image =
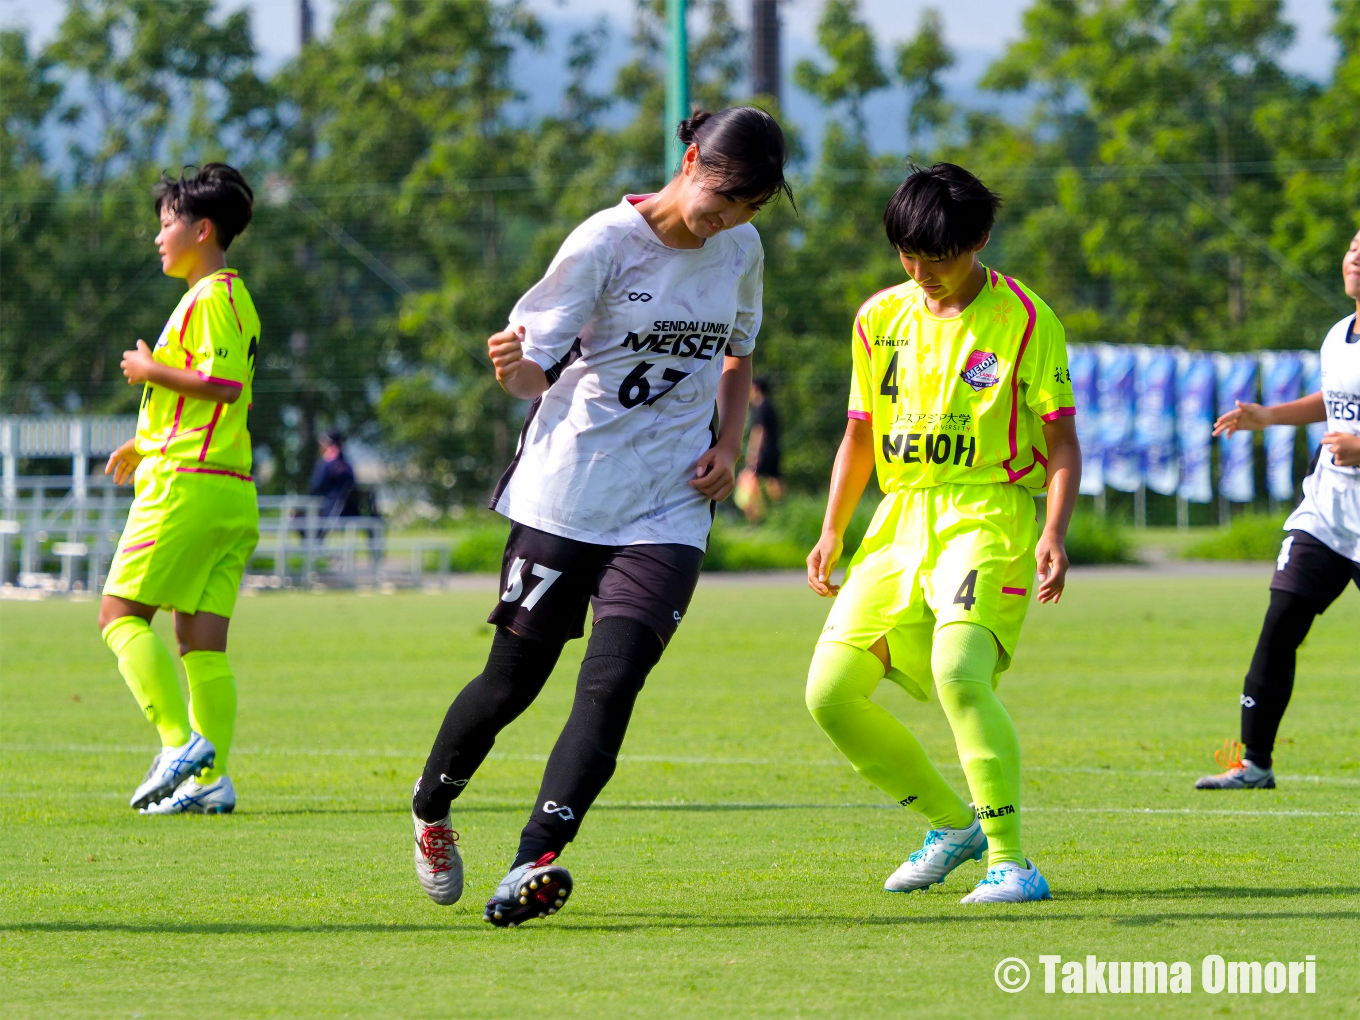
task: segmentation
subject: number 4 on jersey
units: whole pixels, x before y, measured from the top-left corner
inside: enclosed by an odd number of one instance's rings
[[[975,568],[967,574],[955,595],[953,600],[953,604],[963,604],[966,611],[971,611],[976,601],[975,590],[978,572]]]
[[[526,610],[532,610],[558,578],[562,577],[562,571],[555,570],[539,564],[532,564],[529,571],[533,576],[542,579],[529,592],[521,607]],[[524,592],[523,569],[527,561],[523,558],[518,557],[513,561],[508,574],[508,587],[501,597],[503,602],[516,602]]]

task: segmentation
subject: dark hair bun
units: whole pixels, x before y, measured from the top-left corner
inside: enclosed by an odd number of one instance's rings
[[[699,134],[699,130],[709,118],[714,115],[705,110],[696,109],[693,113],[680,122],[680,126],[675,129],[675,136],[687,145],[692,145]]]
[[[775,118],[762,109],[747,106],[728,108],[715,113],[696,109],[691,116],[678,125],[676,135],[686,146],[695,145],[698,150],[698,163],[706,188],[729,198],[756,203],[763,203],[781,193],[792,199],[792,192],[784,177],[784,169],[788,159],[787,141]]]

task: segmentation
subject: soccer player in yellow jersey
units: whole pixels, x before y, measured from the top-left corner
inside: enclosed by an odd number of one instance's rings
[[[252,219],[253,192],[239,173],[225,164],[211,163],[189,176],[160,181],[154,199],[162,227],[156,238],[164,274],[187,281],[188,288],[152,349],[141,340],[123,356],[122,369],[130,384],[143,386],[136,436],[113,453],[105,470],[119,484],[135,479],[135,498],[103,591],[98,625],[143,713],[158,730],[163,745],[130,803],[145,814],[226,813],[235,809],[235,791],[225,769],[236,716],[236,685],[226,654],[228,628],[244,569],[258,541],[258,514],[247,422],[260,326],[253,302],[238,274],[227,266],[225,251]],[[159,608],[173,609],[176,637],[191,696],[187,707],[171,655],[149,624]]]
[[[901,803],[923,813],[931,826],[923,845],[885,882],[888,891],[926,889],[963,863],[990,853],[986,875],[963,903],[1014,902],[1049,898],[1048,883],[1021,850],[1019,744],[1012,721],[994,693],[1000,674],[1009,667],[1037,574],[1039,602],[1058,601],[1068,565],[1063,542],[1078,489],[1080,462],[1063,328],[1051,310],[1028,287],[980,263],[1000,200],[966,169],[943,163],[913,171],[888,203],[883,223],[910,279],[866,300],[854,320],[848,427],[835,461],[822,536],[808,558],[808,585],[820,595],[836,598],[812,660],[805,700],[817,722],[860,774]],[[974,804],[966,803],[942,776],[910,731],[869,697],[885,675],[921,702],[935,688],[952,729]],[[885,495],[841,586],[831,583],[846,527],[875,467]],[[1048,489],[1046,522],[1039,534],[1034,496]]]

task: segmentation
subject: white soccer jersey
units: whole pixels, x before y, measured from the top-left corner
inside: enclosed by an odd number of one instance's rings
[[[711,521],[710,501],[690,486],[699,457],[712,445],[711,425],[724,355],[750,356],[762,317],[763,250],[756,230],[750,223],[721,232],[693,251],[670,248],[661,242],[634,205],[647,196],[626,196],[622,202],[589,218],[568,236],[542,279],[519,300],[509,318],[510,328],[525,327],[524,353],[548,373],[551,385],[529,411],[514,459],[496,489],[490,507],[515,521],[555,535],[600,545],[680,543],[705,549]]]
[[[1328,448],[1321,450],[1315,470],[1303,482],[1303,500],[1286,522],[1286,530],[1299,529],[1313,536],[1336,552],[1354,561],[1360,561],[1360,468],[1335,466]],[[1355,315],[1337,323],[1328,333],[1321,348],[1321,385],[1327,416],[1327,431],[1360,435],[1360,331]]]

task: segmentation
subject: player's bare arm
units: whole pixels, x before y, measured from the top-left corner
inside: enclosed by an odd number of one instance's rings
[[[191,398],[226,404],[234,404],[241,395],[241,388],[207,381],[191,370],[177,368],[163,364],[155,360],[150,349],[143,340],[139,339],[135,348],[124,352],[122,357],[121,368],[130,385],[151,384]]]
[[[1223,414],[1216,420],[1213,432],[1214,437],[1222,435],[1230,437],[1237,431],[1257,431],[1273,425],[1303,425],[1326,420],[1326,413],[1321,392],[1287,403],[1266,406],[1257,403],[1237,401],[1234,409]]]
[[[487,341],[489,355],[492,361],[498,382],[507,393],[519,399],[533,400],[547,390],[549,384],[544,371],[537,363],[523,356],[524,326],[494,333]]]
[[[850,419],[834,463],[821,537],[807,558],[809,588],[823,597],[834,597],[841,587],[830,582],[830,576],[842,554],[844,533],[875,468],[872,426],[868,420]]]
[[[717,397],[719,421],[719,434],[716,444],[701,456],[696,466],[695,477],[689,482],[698,492],[715,501],[722,501],[730,495],[735,486],[735,465],[740,456],[742,436],[752,378],[751,356],[737,357],[725,356]]]
[[[1058,602],[1064,588],[1069,562],[1065,549],[1065,539],[1080,485],[1081,458],[1074,417],[1064,416],[1044,424],[1043,431],[1048,453],[1047,478],[1047,516],[1043,531],[1036,544],[1037,575],[1039,583],[1037,598],[1040,603]]]

